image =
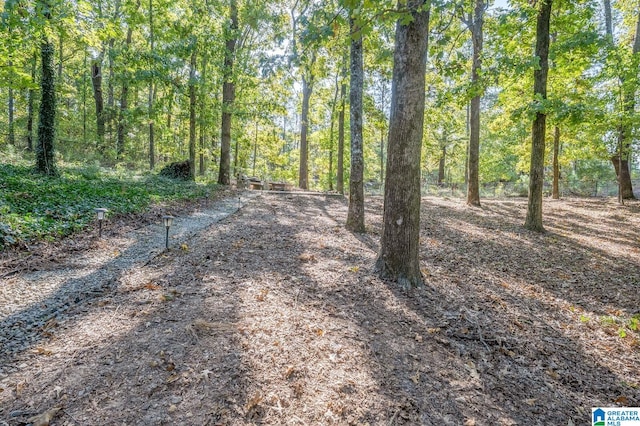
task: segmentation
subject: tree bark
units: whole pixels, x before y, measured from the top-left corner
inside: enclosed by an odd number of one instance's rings
[[[328,188],[331,192],[334,188],[333,183],[333,161],[334,141],[335,115],[339,92],[340,88],[339,81],[339,73],[336,73],[335,84],[335,89],[333,101],[331,105],[331,118],[330,123],[329,146],[329,155],[328,178]]]
[[[470,103],[470,136],[468,150],[468,174],[467,197],[467,205],[480,206],[479,181],[479,157],[480,135],[480,102],[481,98],[480,81],[480,74],[482,66],[482,61],[481,57],[483,48],[483,26],[484,12],[486,8],[486,4],[484,0],[476,0],[474,13],[470,26],[472,35],[473,47],[472,74],[472,84],[474,95]]]
[[[36,153],[36,167],[39,172],[46,175],[53,176],[58,174],[55,162],[55,118],[56,114],[55,75],[53,60],[55,49],[54,44],[45,38],[41,45],[41,58],[42,66],[41,89],[41,98],[39,114],[38,135]]]
[[[344,194],[344,111],[346,107],[346,103],[345,100],[347,96],[346,67],[343,70],[342,78],[342,83],[340,86],[340,111],[338,114],[338,155],[336,177],[336,189],[339,194]]]
[[[311,69],[312,65],[309,68],[308,76],[303,74],[302,81],[302,106],[300,128],[300,150],[299,173],[299,187],[302,189],[308,189],[308,145],[307,136],[309,124],[309,105],[310,99],[313,89],[313,78]]]
[[[555,126],[554,131],[553,154],[553,174],[552,195],[552,199],[556,199],[556,200],[560,198],[559,185],[560,174],[559,161],[560,131],[559,126]]]
[[[363,84],[364,76],[362,34],[352,16],[350,22],[351,35],[350,88],[350,109],[351,165],[349,196],[349,204],[346,228],[352,232],[365,233],[364,214],[364,190],[363,179],[364,169],[362,116],[363,112]]]
[[[155,140],[154,117],[154,79],[151,77],[148,90],[148,109],[149,131],[149,167],[151,171],[155,168]],[[150,55],[152,59],[154,55],[154,36],[153,13],[153,0],[149,0],[149,17],[150,39]]]
[[[237,40],[238,18],[238,13],[236,0],[229,0],[229,4],[230,20],[229,25],[225,32],[226,43],[225,44],[223,76],[223,88],[222,111],[220,161],[218,183],[223,185],[227,185],[231,184],[230,167],[231,128],[233,104],[235,100],[235,85],[233,77],[233,67],[235,51]]]
[[[91,62],[91,77],[95,102],[96,120],[96,133],[97,139],[96,144],[98,151],[104,151],[105,120],[104,113],[104,100],[102,88],[102,68],[101,64],[103,55],[101,53],[98,58]]]
[[[199,172],[200,176],[204,176],[206,167],[205,164],[205,125],[206,103],[206,98],[205,87],[207,79],[207,56],[205,52],[202,61],[202,81],[200,93],[200,106],[199,129]]]
[[[619,79],[622,90],[622,109],[625,115],[622,120],[617,129],[617,143],[616,152],[611,158],[615,170],[618,183],[618,197],[620,204],[625,199],[635,199],[633,191],[629,166],[629,161],[631,157],[631,142],[633,127],[628,121],[630,116],[633,115],[635,108],[635,93],[636,85],[627,82],[625,76],[621,75]],[[610,0],[604,0],[604,7],[607,37],[612,45],[614,44],[613,26]],[[640,51],[640,13],[639,11],[636,27],[636,31],[634,43],[632,49],[632,53],[637,56]],[[636,61],[632,66],[633,72],[637,72],[638,66]]]
[[[545,134],[546,130],[546,113],[538,111],[534,120],[532,128],[532,140],[528,208],[524,228],[543,233],[542,212],[544,173]],[[547,97],[548,60],[550,37],[550,19],[552,4],[552,0],[543,0],[538,13],[536,37],[536,56],[540,59],[539,67],[534,70],[534,97],[539,97],[545,101]]]
[[[420,207],[421,198],[420,187],[420,161],[424,119],[426,58],[429,28],[429,8],[425,0],[408,0],[406,5],[414,19],[406,25],[399,21],[396,26],[396,36],[394,56],[393,83],[388,143],[387,170],[384,200],[383,229],[380,252],[376,262],[376,270],[381,278],[395,281],[402,287],[413,287],[423,284],[419,263]]]
[[[197,49],[197,39],[194,39],[190,60],[189,89],[189,143],[190,179],[195,180],[196,160],[196,82],[196,71]]]
[[[437,184],[440,185],[438,186],[443,185],[445,179],[445,175],[446,153],[447,155],[446,149],[446,145],[443,145],[441,149],[441,155],[439,160],[438,177]]]
[[[34,147],[33,140],[33,133],[34,111],[34,101],[36,94],[35,89],[30,88],[28,94],[28,100],[27,123],[27,151],[32,152]],[[36,80],[37,62],[37,54],[35,51],[32,59],[31,70],[31,80],[34,84]]]
[[[14,111],[15,105],[12,76],[14,71],[11,69],[13,65],[10,60],[8,64],[10,77],[9,77],[8,100],[8,143],[13,146],[15,145],[14,117]]]
[[[120,159],[125,152],[125,139],[128,103],[128,95],[129,89],[127,76],[124,77],[122,83],[120,98],[120,105],[118,115],[116,142],[116,157]],[[125,42],[125,47],[124,51],[128,53],[132,40],[133,29],[130,23],[127,28],[127,32]],[[140,6],[140,0],[138,0],[136,4],[136,11]]]

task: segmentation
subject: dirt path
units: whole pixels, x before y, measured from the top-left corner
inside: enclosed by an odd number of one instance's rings
[[[258,193],[242,207],[214,225],[177,239],[171,252],[122,260],[136,251],[119,239],[97,247],[83,257],[71,256],[55,269],[72,273],[65,282],[47,285],[72,288],[83,296],[62,305],[49,296],[24,308],[43,314],[58,305],[60,313],[33,323],[22,346],[4,343],[0,351],[0,424],[22,425],[33,416],[55,409],[54,425],[138,424],[233,425],[258,424],[343,424],[548,425],[587,424],[593,406],[640,405],[640,336],[631,327],[634,314],[639,314],[640,266],[640,220],[637,204],[623,208],[604,202],[566,201],[546,206],[548,234],[538,235],[521,230],[525,204],[520,201],[486,201],[483,209],[470,209],[455,201],[428,198],[424,202],[421,255],[427,287],[407,293],[377,279],[371,269],[378,247],[381,200],[368,200],[367,235],[353,235],[343,229],[347,209],[343,199],[319,196]],[[89,277],[92,261],[111,274],[97,280],[99,292],[68,284]],[[4,284],[4,298],[11,297],[11,285]],[[32,275],[16,274],[10,279],[25,280]],[[99,260],[118,250],[105,265]],[[624,234],[619,231],[620,222],[629,228]],[[45,278],[56,271],[38,271]],[[237,204],[237,198],[217,203]],[[15,312],[0,317],[5,323]]]

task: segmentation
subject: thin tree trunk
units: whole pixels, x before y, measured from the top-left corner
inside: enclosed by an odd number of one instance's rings
[[[552,195],[552,199],[556,199],[556,200],[560,198],[559,185],[560,176],[559,159],[560,134],[560,130],[559,126],[555,126],[554,130],[553,153],[553,174]]]
[[[102,87],[102,66],[101,66],[103,55],[102,53],[92,62],[91,69],[91,77],[95,102],[96,120],[96,134],[97,138],[96,143],[97,148],[100,152],[104,150],[105,121],[104,112],[104,101]]]
[[[544,175],[545,134],[546,130],[546,114],[542,112],[537,112],[532,128],[532,141],[529,188],[528,207],[526,220],[524,225],[527,229],[540,232],[544,231],[542,220],[542,210]],[[536,43],[536,55],[540,60],[540,67],[534,71],[534,97],[541,97],[544,101],[547,97],[548,60],[550,37],[550,20],[552,4],[552,0],[543,0],[540,6],[537,20]]]
[[[365,233],[364,214],[364,190],[363,181],[364,169],[362,116],[363,110],[363,84],[364,78],[363,57],[362,34],[353,17],[350,20],[351,37],[350,86],[350,119],[351,149],[351,166],[349,196],[349,204],[346,228],[352,232]]]
[[[106,132],[109,136],[109,144],[113,144],[113,127],[115,115],[115,109],[114,78],[114,66],[113,51],[115,40],[110,38],[108,45],[109,70],[107,90],[107,105],[105,117],[106,125]]]
[[[470,103],[470,134],[468,154],[468,168],[467,205],[480,206],[479,181],[479,156],[480,134],[480,102],[481,98],[480,81],[480,74],[482,67],[483,33],[483,26],[484,12],[486,8],[486,4],[484,0],[476,0],[473,20],[470,24],[472,34],[473,48],[472,73],[472,86],[474,91],[474,95]]]
[[[330,134],[329,135],[329,155],[328,178],[328,188],[331,192],[333,189],[333,161],[334,141],[335,115],[339,92],[340,88],[339,81],[339,73],[336,73],[335,82],[335,90],[333,100],[331,104]]]
[[[253,153],[252,176],[253,175],[254,177],[256,174],[256,160],[257,156],[258,136],[258,122],[256,117],[255,125],[255,129]]]
[[[200,106],[199,129],[199,174],[204,177],[205,171],[205,125],[206,103],[205,89],[207,80],[207,56],[205,52],[202,61],[202,81],[200,93]]]
[[[32,152],[34,147],[33,140],[33,133],[34,111],[34,101],[36,94],[36,90],[30,87],[28,94],[28,100],[27,123],[27,151]],[[31,80],[34,84],[36,80],[37,64],[37,53],[35,51],[32,59],[31,70]]]
[[[420,209],[421,198],[420,185],[420,165],[424,118],[426,61],[429,27],[429,12],[424,0],[407,0],[407,7],[413,15],[413,20],[406,25],[399,21],[396,27],[392,96],[388,143],[387,169],[384,200],[383,229],[380,246],[380,252],[376,262],[376,270],[381,278],[395,281],[402,287],[414,287],[422,284],[422,276],[419,263]]]
[[[445,178],[445,168],[447,151],[446,149],[446,145],[441,146],[441,155],[439,161],[438,177],[437,184],[441,186],[444,182]]]
[[[308,64],[307,75],[302,76],[302,92],[303,96],[302,101],[302,106],[300,126],[300,151],[299,174],[299,187],[303,189],[308,189],[308,144],[307,137],[309,125],[309,107],[310,99],[313,89],[313,77],[312,70],[315,60],[315,55],[313,55],[309,66]]]
[[[627,83],[627,79],[624,75],[620,75],[619,79],[622,92],[622,109],[624,116],[617,129],[617,145],[616,152],[611,158],[615,170],[618,183],[618,199],[621,204],[626,199],[635,199],[631,178],[629,164],[631,156],[631,149],[633,126],[628,121],[635,111],[635,93],[636,85]],[[604,7],[607,37],[612,45],[614,44],[613,26],[610,0],[604,0]],[[640,51],[640,7],[639,9],[636,27],[635,41],[632,48],[632,52],[636,58]],[[631,69],[637,72],[638,66],[638,62],[632,65]]]
[[[57,175],[57,170],[55,162],[55,125],[56,107],[55,84],[53,56],[54,58],[55,49],[54,45],[45,38],[42,43],[41,48],[42,75],[41,80],[41,98],[39,116],[37,148],[36,149],[37,170],[41,173],[51,176]]]
[[[226,41],[224,56],[222,114],[221,134],[220,161],[218,183],[223,185],[227,185],[231,184],[230,167],[231,124],[232,121],[233,105],[235,99],[235,84],[233,78],[233,67],[235,51],[237,41],[238,15],[236,0],[229,0],[230,23],[225,35]]]
[[[128,81],[128,76],[122,79],[122,85],[120,97],[120,106],[118,116],[116,142],[116,157],[120,159],[125,152],[125,144],[126,122],[127,121],[126,114],[128,107],[128,94],[129,90]],[[124,52],[128,52],[132,41],[133,30],[131,24],[129,24],[125,41],[125,45]],[[138,0],[136,4],[136,11],[140,6],[140,0]]]
[[[149,167],[151,171],[155,168],[155,140],[154,117],[154,80],[152,76],[149,81],[148,96],[148,109],[149,131]],[[150,56],[153,58],[154,52],[154,35],[153,12],[153,0],[149,0],[149,11],[150,45]],[[150,73],[152,66],[150,62]],[[154,61],[151,58],[150,61]]]
[[[197,39],[194,38],[190,61],[189,95],[189,150],[190,172],[190,178],[195,180],[196,160],[196,107],[197,103],[196,92],[196,71],[197,49]]]
[[[8,143],[13,146],[15,145],[14,117],[14,111],[15,105],[13,85],[13,77],[12,79],[13,72],[12,67],[13,65],[11,60],[8,63],[10,77],[9,77],[8,100]]]
[[[345,134],[345,130],[346,88],[346,59],[342,72],[343,78],[340,91],[341,106],[340,107],[338,121],[338,139],[337,162],[337,171],[336,188],[339,194],[344,194],[344,156]]]

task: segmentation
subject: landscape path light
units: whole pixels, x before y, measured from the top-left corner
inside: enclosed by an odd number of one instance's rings
[[[96,208],[95,211],[96,212],[99,225],[99,238],[103,237],[102,236],[102,221],[104,220],[105,216],[105,215],[108,210],[104,208]]]
[[[169,247],[169,243],[168,245],[169,239],[169,230],[170,228],[173,224],[174,217],[170,215],[166,215],[164,216],[163,217],[163,223],[166,229],[165,248],[168,249]]]

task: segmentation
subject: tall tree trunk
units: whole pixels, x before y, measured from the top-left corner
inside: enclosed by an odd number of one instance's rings
[[[41,58],[42,66],[41,89],[41,98],[39,115],[38,136],[36,151],[37,170],[41,173],[51,176],[57,175],[57,170],[55,162],[55,126],[56,106],[55,83],[53,57],[55,52],[54,44],[45,38],[41,45]]]
[[[446,145],[441,146],[441,155],[439,161],[438,177],[437,184],[441,186],[444,182],[445,178],[445,168],[447,151],[446,149]]]
[[[107,100],[107,104],[105,116],[106,132],[109,136],[109,145],[113,144],[113,127],[115,115],[115,107],[114,78],[114,54],[113,52],[115,40],[113,38],[109,40],[108,47],[108,56],[109,60],[108,71]]]
[[[15,145],[14,117],[14,111],[15,105],[13,85],[13,69],[12,71],[13,64],[11,60],[8,63],[10,77],[9,77],[8,100],[8,143],[11,145]]]
[[[556,200],[560,198],[559,185],[560,176],[559,159],[560,135],[560,128],[556,125],[554,129],[553,154],[553,174],[552,195],[552,199],[556,199]]]
[[[104,101],[102,87],[102,62],[103,54],[101,54],[92,62],[91,69],[91,76],[95,103],[96,119],[96,131],[97,139],[96,144],[98,151],[102,152],[104,149],[105,121],[104,112]]]
[[[315,62],[315,54],[312,56],[311,63],[302,78],[302,106],[300,126],[300,150],[299,173],[299,187],[303,189],[308,189],[308,143],[307,139],[309,124],[309,107],[310,99],[313,89],[313,66]]]
[[[205,172],[205,131],[206,97],[205,89],[207,80],[207,56],[205,52],[202,59],[202,81],[200,93],[200,105],[199,128],[199,172],[200,176],[204,176]]]
[[[236,0],[229,0],[230,23],[225,32],[225,38],[226,40],[224,56],[223,83],[222,115],[221,132],[220,161],[218,183],[223,185],[227,185],[231,184],[230,167],[231,124],[232,121],[233,105],[235,99],[235,85],[233,77],[233,67],[235,51],[237,41],[238,19],[238,13]]]
[[[62,82],[63,65],[64,55],[64,45],[63,41],[64,41],[62,32],[60,32],[59,37],[59,55],[58,68],[58,72],[57,74],[59,82]]]
[[[344,194],[344,156],[345,134],[345,120],[346,98],[346,60],[342,74],[343,78],[340,91],[340,96],[341,102],[338,120],[338,138],[337,161],[337,171],[336,188],[339,194]]]
[[[328,188],[331,192],[334,189],[333,184],[333,168],[334,138],[335,118],[335,114],[338,98],[340,87],[339,81],[340,75],[339,73],[336,73],[335,82],[335,89],[333,101],[331,104],[331,112],[329,142],[329,155],[328,178]]]
[[[195,180],[196,156],[196,96],[196,71],[197,49],[197,39],[194,38],[190,61],[189,95],[189,149],[190,171],[190,178]]]
[[[363,82],[364,78],[363,57],[362,34],[353,17],[350,18],[351,41],[350,90],[350,114],[351,154],[351,166],[349,196],[349,204],[346,228],[352,232],[361,233],[365,232],[364,213],[364,190],[363,181],[364,169],[362,116],[363,110]]]
[[[149,131],[149,167],[151,171],[155,168],[155,140],[154,117],[154,80],[152,76],[149,81],[148,96],[148,109]],[[153,0],[149,0],[149,17],[150,39],[149,43],[150,49],[150,57],[153,58],[154,54],[154,34],[153,11]],[[150,62],[150,74],[153,66]],[[153,59],[149,60],[153,62]]]
[[[537,112],[532,127],[532,140],[528,207],[525,225],[527,229],[540,232],[544,231],[542,220],[542,210],[544,175],[545,134],[546,130],[546,113]],[[547,97],[548,60],[550,37],[550,20],[552,4],[552,0],[542,0],[538,14],[536,36],[536,55],[540,60],[540,67],[534,71],[534,98],[540,96],[544,101]]]
[[[125,152],[125,139],[128,103],[128,94],[129,90],[128,81],[128,76],[122,79],[122,85],[121,90],[117,124],[116,145],[116,157],[120,159]],[[128,52],[132,41],[133,28],[131,24],[129,24],[127,30],[125,42],[124,52]],[[140,0],[137,0],[136,7],[136,11],[140,6]]]
[[[376,262],[376,270],[381,278],[395,281],[402,287],[414,287],[422,284],[422,278],[419,262],[420,210],[421,197],[420,186],[420,165],[424,118],[426,58],[429,28],[429,8],[425,0],[407,0],[407,7],[413,16],[413,20],[407,24],[398,21],[396,28],[396,36],[394,56],[393,83],[388,143],[387,169],[384,200],[383,229],[380,246],[380,252]]]
[[[33,133],[34,111],[34,101],[36,94],[36,90],[30,87],[28,94],[28,100],[27,123],[27,151],[32,152],[34,147],[33,140]],[[34,52],[32,59],[31,68],[31,80],[34,84],[36,80],[37,62],[37,52]]]
[[[482,64],[483,36],[483,28],[484,12],[486,8],[485,0],[476,0],[474,13],[470,27],[472,35],[473,47],[472,73],[472,84],[474,95],[470,103],[470,135],[468,153],[468,174],[467,197],[467,205],[480,206],[479,181],[479,156],[480,134],[480,102],[481,98],[480,75]]]
[[[616,152],[611,158],[616,174],[618,182],[618,199],[622,204],[624,199],[635,199],[631,179],[631,175],[629,165],[631,157],[631,150],[633,127],[629,121],[635,110],[635,93],[638,85],[630,83],[636,80],[636,76],[638,68],[637,60],[632,63],[631,70],[633,77],[629,79],[623,75],[619,75],[620,85],[622,89],[622,109],[624,116],[617,129],[617,145]],[[614,44],[613,26],[610,0],[604,0],[604,7],[607,36],[611,44]],[[636,25],[636,32],[632,52],[636,58],[640,51],[640,7]]]

